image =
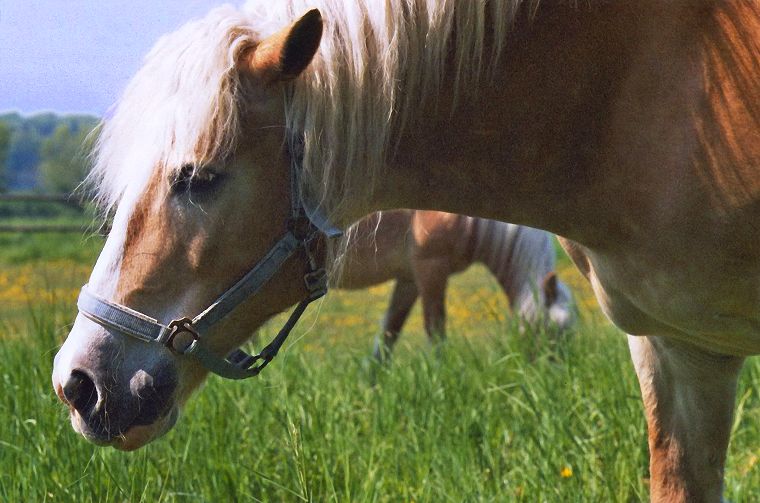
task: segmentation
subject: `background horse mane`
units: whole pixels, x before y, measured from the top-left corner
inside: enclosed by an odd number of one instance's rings
[[[450,0],[392,0],[385,2],[338,0],[250,0],[242,10],[226,5],[213,10],[208,15],[160,39],[102,127],[91,179],[99,200],[107,209],[142,192],[150,178],[168,177],[190,162],[198,169],[219,160],[234,149],[240,136],[240,121],[246,112],[246,79],[235,72],[237,60],[260,40],[278,31],[311,8],[319,8],[326,23],[320,49],[309,70],[292,84],[285,107],[287,120],[285,125],[292,141],[303,142],[304,189],[324,202],[327,208],[335,212],[346,194],[373,188],[365,181],[374,177],[386,159],[387,151],[410,120],[411,112],[444,85],[454,87],[455,94],[469,87],[483,75],[483,68],[495,68],[504,39],[521,1],[457,2]],[[455,69],[453,82],[440,82],[447,62]],[[488,19],[504,20],[488,29]]]
[[[481,262],[488,268],[508,295],[511,304],[518,307],[533,297],[537,288],[541,287],[541,282],[544,277],[555,270],[555,252],[551,235],[544,231],[514,224],[487,219],[469,217],[472,222],[472,234],[475,244],[472,254],[472,260]]]

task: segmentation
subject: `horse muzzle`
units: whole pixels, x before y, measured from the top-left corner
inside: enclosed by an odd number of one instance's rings
[[[178,379],[176,367],[170,357],[155,357],[144,359],[138,364],[132,364],[136,359],[122,359],[125,352],[124,341],[99,327],[84,333],[91,323],[79,319],[68,339],[54,359],[53,386],[58,397],[69,409],[73,428],[88,440],[98,445],[110,445],[119,449],[130,450],[137,448],[166,433],[176,421],[179,409],[176,397]]]

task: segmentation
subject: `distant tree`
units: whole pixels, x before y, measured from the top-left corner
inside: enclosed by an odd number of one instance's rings
[[[5,192],[7,189],[7,174],[6,163],[10,146],[11,131],[10,127],[3,122],[0,122],[0,192]]]
[[[13,130],[21,126],[24,122],[24,118],[20,114],[16,112],[9,112],[11,113],[0,114],[0,122],[3,122]]]
[[[43,139],[37,131],[31,128],[28,128],[23,125],[14,130],[11,136],[11,143],[6,164],[9,190],[29,190],[34,188],[37,182],[37,167],[39,163],[39,153],[40,145]]]
[[[3,163],[0,163],[0,176],[4,175],[4,180],[0,181],[0,186],[8,190],[24,191],[57,190],[52,188],[59,182],[52,182],[47,175],[42,175],[40,163],[48,160],[47,170],[65,169],[67,173],[72,173],[71,166],[61,168],[60,161],[82,165],[84,163],[73,160],[83,158],[87,147],[82,151],[78,143],[97,125],[98,118],[88,115],[68,115],[60,116],[50,113],[46,113],[29,116],[23,116],[15,112],[0,115],[0,121],[10,128],[10,143],[4,165],[5,169],[2,174]],[[42,146],[47,139],[47,152],[43,157]],[[58,129],[63,125],[68,128],[68,133]],[[59,134],[57,139],[53,138],[57,130]],[[51,165],[58,163],[57,169]],[[50,176],[56,179],[58,174]]]
[[[87,157],[91,149],[90,127],[80,127],[78,123],[63,122],[56,127],[51,136],[43,140],[40,148],[39,181],[41,188],[48,192],[61,192],[70,193],[78,186],[87,174],[88,161]]]
[[[26,127],[30,127],[39,133],[43,137],[48,137],[52,135],[63,120],[63,118],[51,112],[44,112],[28,117],[25,121]]]

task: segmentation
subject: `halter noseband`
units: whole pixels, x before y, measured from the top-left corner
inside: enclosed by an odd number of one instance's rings
[[[93,293],[85,284],[80,293],[77,304],[79,311],[86,317],[105,328],[117,331],[148,343],[158,343],[166,346],[175,353],[194,357],[209,371],[229,379],[243,379],[256,376],[276,355],[300,317],[310,303],[325,295],[327,291],[327,275],[324,267],[319,267],[311,249],[312,244],[319,235],[329,239],[340,237],[343,232],[331,224],[319,209],[307,210],[299,189],[298,163],[293,163],[291,169],[291,213],[285,233],[253,268],[208,307],[192,319],[187,317],[174,320],[166,325],[151,317],[122,305],[110,301]],[[275,338],[255,356],[238,349],[234,350],[224,358],[208,350],[203,334],[212,326],[221,320],[248,298],[256,294],[281,268],[286,261],[301,248],[308,257],[309,269],[303,278],[307,296],[301,300]]]

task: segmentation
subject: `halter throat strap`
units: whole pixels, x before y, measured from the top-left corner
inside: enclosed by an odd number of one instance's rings
[[[306,206],[300,193],[298,179],[298,169],[295,164],[291,169],[291,213],[285,234],[273,245],[264,257],[236,283],[199,314],[193,318],[186,317],[174,320],[166,325],[147,315],[97,295],[86,285],[81,289],[77,304],[79,310],[85,317],[106,328],[128,335],[144,342],[161,344],[178,354],[193,357],[208,371],[230,379],[243,379],[256,376],[274,358],[308,305],[327,293],[327,274],[324,268],[318,266],[311,250],[312,244],[320,235],[328,239],[340,237],[342,232],[330,223],[318,207],[310,210]],[[207,341],[203,336],[214,325],[223,319],[248,298],[257,294],[298,250],[303,250],[308,259],[309,267],[303,278],[307,295],[298,304],[272,342],[255,355],[251,355],[239,349],[233,351],[225,357],[219,356],[209,349]]]

